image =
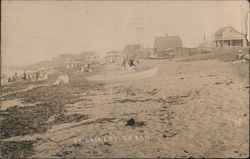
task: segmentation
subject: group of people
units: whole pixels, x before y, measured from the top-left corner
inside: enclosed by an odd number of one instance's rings
[[[32,80],[33,79],[38,80],[40,77],[40,73],[41,72],[37,71],[34,73],[27,73],[24,71],[22,79],[25,81],[28,80]]]
[[[240,60],[249,61],[250,60],[249,58],[249,54],[248,52],[245,56],[242,51],[243,50],[238,50],[237,60],[240,61]]]
[[[38,80],[42,78],[40,77],[47,78],[47,74],[45,73],[43,73],[42,77],[40,72],[41,71],[39,71],[28,73],[25,71],[24,70],[23,74],[19,75],[18,75],[16,71],[15,74],[13,76],[9,76],[7,80],[9,82],[22,81],[20,80],[27,81]],[[5,80],[4,74],[3,76],[3,80]]]

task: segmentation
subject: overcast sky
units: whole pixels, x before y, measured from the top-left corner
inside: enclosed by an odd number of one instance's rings
[[[206,37],[210,37],[215,31],[221,27],[229,25],[233,26],[240,32],[245,30],[244,19],[249,9],[248,1],[191,1],[187,2],[181,1],[140,1],[131,1],[121,2],[105,1],[107,2],[96,1],[92,2],[88,1],[10,1],[3,1],[2,6],[2,61],[4,65],[25,65],[34,63],[44,60],[51,60],[52,58],[65,53],[72,53],[76,54],[85,51],[98,51],[102,53],[112,49],[122,49],[127,43],[140,43],[147,47],[153,47],[154,37],[168,34],[169,36],[174,35],[180,36],[183,42],[184,47],[196,47],[203,39],[205,33]]]

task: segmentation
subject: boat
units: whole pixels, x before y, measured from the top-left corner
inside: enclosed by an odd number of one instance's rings
[[[151,69],[150,69],[139,72],[137,72],[126,74],[118,75],[120,74],[106,75],[99,75],[87,77],[86,78],[87,81],[103,81],[124,80],[136,80],[148,78],[153,77],[157,72],[159,68],[159,66]]]
[[[163,57],[152,56],[148,56],[148,59],[169,59],[171,57],[167,56]]]
[[[174,57],[174,55],[170,54],[166,56],[148,56],[148,59],[169,59]]]

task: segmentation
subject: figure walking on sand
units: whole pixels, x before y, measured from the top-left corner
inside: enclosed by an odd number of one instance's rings
[[[136,66],[134,57],[132,57],[131,59],[130,57],[128,64],[130,68],[134,67],[136,71],[137,69],[137,67]]]

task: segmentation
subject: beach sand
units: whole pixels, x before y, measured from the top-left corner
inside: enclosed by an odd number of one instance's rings
[[[1,132],[2,142],[1,146],[3,158],[20,157],[33,157],[42,158],[63,157],[67,158],[82,157],[184,157],[249,157],[249,63],[241,63],[223,62],[215,60],[189,61],[163,60],[144,60],[140,65],[147,67],[159,65],[160,67],[156,75],[151,78],[130,81],[95,83],[85,81],[82,76],[77,82],[71,81],[69,85],[57,86],[44,86],[18,93],[11,94],[1,97],[6,101],[22,99],[22,106],[9,107],[1,110],[1,125],[3,125]],[[135,123],[126,123],[133,118]]]

